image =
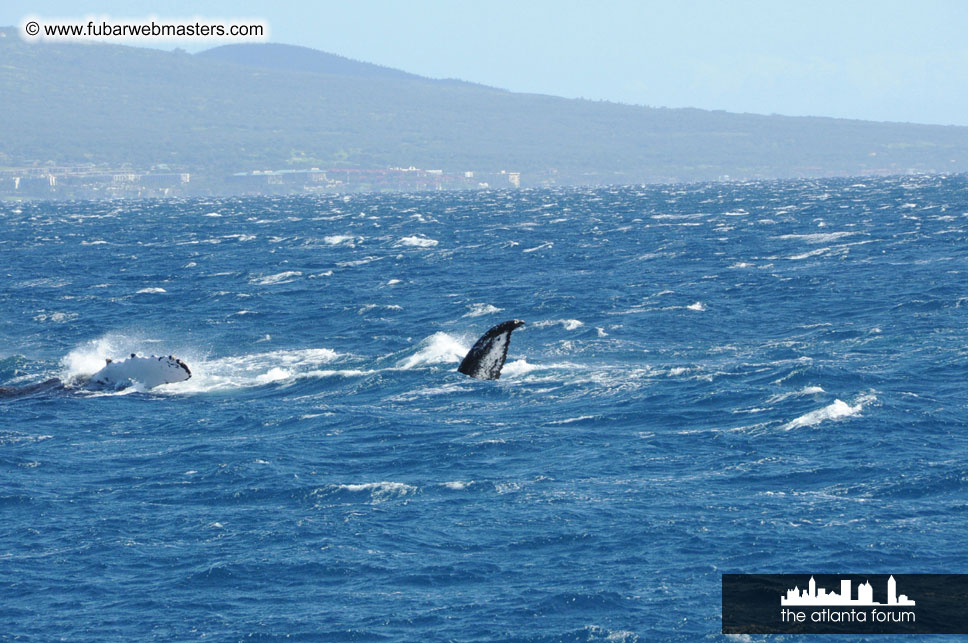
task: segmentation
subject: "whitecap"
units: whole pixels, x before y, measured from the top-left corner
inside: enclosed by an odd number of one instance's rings
[[[354,237],[347,235],[332,235],[324,237],[324,242],[330,245],[338,245],[342,244],[353,245]]]
[[[361,259],[342,262],[338,262],[336,265],[339,267],[353,267],[367,264],[376,261],[381,260],[383,257],[368,256]]]
[[[156,287],[143,288],[145,289],[138,290],[136,294],[159,294],[168,292],[164,288]]]
[[[788,234],[775,237],[776,239],[789,240],[796,240],[811,244],[828,243],[844,237],[859,234],[858,232],[848,231],[841,231],[839,232],[803,234]]]
[[[399,361],[396,367],[408,370],[429,365],[454,362],[460,361],[466,354],[468,349],[457,340],[444,332],[437,332],[423,340],[415,353]]]
[[[541,367],[529,363],[523,359],[507,362],[502,370],[502,376],[511,378],[527,374]]]
[[[523,253],[529,253],[548,248],[552,248],[554,244],[553,242],[546,242],[538,246],[522,250]]]
[[[580,416],[574,417],[548,422],[548,424],[553,425],[562,425],[569,424],[582,421],[595,419],[595,416],[589,415],[584,415]]]
[[[311,377],[325,377],[341,373],[337,371],[323,371],[319,368],[342,358],[341,354],[326,348],[306,348],[308,349],[281,350],[212,359],[182,351],[180,356],[190,365],[193,375],[191,379],[174,385],[165,385],[153,390],[163,393],[194,393],[220,391],[259,386],[276,383],[284,383]]]
[[[56,323],[62,323],[73,320],[78,318],[79,314],[75,313],[54,312],[49,314],[42,312],[39,314],[34,316],[33,319],[40,322],[48,321]]]
[[[256,285],[275,285],[289,283],[295,280],[295,278],[303,274],[299,271],[286,271],[283,272],[257,278],[253,278],[250,282]]]
[[[557,320],[544,320],[533,323],[532,326],[539,328],[546,327],[559,324],[564,327],[565,330],[572,331],[584,326],[584,323],[579,320],[573,319],[561,319]]]
[[[794,397],[799,397],[822,394],[826,392],[821,386],[806,386],[797,391],[775,394],[766,400],[766,404],[770,405]]]
[[[706,311],[706,306],[700,301],[698,301],[686,307],[687,309],[695,311]]]
[[[260,384],[264,384],[282,381],[290,378],[294,375],[292,371],[279,367],[274,367],[267,371],[257,376],[255,381]]]
[[[324,491],[336,490],[354,493],[368,493],[375,504],[381,502],[391,499],[404,496],[415,493],[418,489],[415,486],[399,482],[382,481],[378,482],[351,484],[341,484],[330,487]],[[318,495],[318,492],[323,490],[315,490],[312,495]]]
[[[482,316],[499,312],[503,310],[490,304],[482,303],[476,303],[467,306],[469,311],[461,317],[470,318]]]
[[[862,411],[865,404],[876,399],[873,395],[860,397],[855,405],[851,405],[839,399],[827,406],[805,414],[784,425],[785,430],[808,426],[813,426],[828,420],[837,420],[857,415]]]
[[[396,244],[398,246],[425,247],[432,247],[437,246],[439,242],[437,240],[421,236],[410,236],[401,238]]]
[[[789,260],[800,260],[816,256],[825,254],[831,251],[833,249],[829,247],[824,247],[819,249],[796,255],[788,257]]]

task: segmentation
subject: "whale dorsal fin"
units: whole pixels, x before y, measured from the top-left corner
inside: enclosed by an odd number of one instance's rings
[[[458,371],[471,377],[478,379],[494,380],[499,379],[503,367],[505,363],[511,334],[514,330],[524,325],[523,321],[515,319],[503,322],[493,327],[478,339],[459,365]]]

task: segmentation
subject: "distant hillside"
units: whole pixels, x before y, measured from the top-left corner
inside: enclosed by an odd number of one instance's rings
[[[195,54],[199,57],[217,61],[285,71],[293,71],[335,75],[361,78],[418,80],[422,77],[399,70],[355,60],[305,47],[283,44],[268,43],[264,44],[232,44],[217,47]]]
[[[159,164],[196,173],[216,174],[268,168],[335,167],[381,168],[410,165],[451,171],[521,171],[523,185],[540,176],[566,183],[616,183],[770,177],[811,176],[916,171],[968,171],[968,128],[726,113],[689,109],[659,109],[510,92],[468,83],[432,80],[307,49],[277,45],[230,45],[196,55],[103,44],[26,44],[8,27],[0,41],[0,167],[46,162],[124,164],[144,168]]]

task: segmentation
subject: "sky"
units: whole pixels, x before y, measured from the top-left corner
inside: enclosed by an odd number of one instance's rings
[[[398,0],[257,2],[244,0],[197,3],[140,0],[90,2],[5,0],[0,7],[0,25],[20,25],[26,15],[79,20],[90,15],[124,19],[254,18],[264,21],[270,29],[269,41],[310,47],[427,76],[461,79],[516,91],[662,107],[686,107],[766,114],[805,115],[968,126],[968,2],[961,0],[771,0],[667,0],[661,3],[647,0]],[[156,45],[193,51],[208,47],[179,42]]]

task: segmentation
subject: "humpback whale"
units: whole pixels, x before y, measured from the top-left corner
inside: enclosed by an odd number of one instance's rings
[[[186,381],[191,377],[191,371],[185,363],[173,356],[155,356],[143,357],[132,353],[129,358],[118,361],[106,360],[106,365],[87,380],[85,384],[85,388],[121,388],[138,383],[148,389],[164,384]]]
[[[495,380],[500,378],[501,371],[505,363],[511,334],[516,329],[522,326],[526,323],[516,319],[503,322],[493,327],[480,337],[460,363],[458,371],[475,379]]]
[[[21,386],[16,386],[10,385],[0,386],[0,399],[7,398],[16,398],[26,396],[37,393],[45,393],[59,391],[64,388],[63,384],[60,379],[52,378],[40,383]]]
[[[107,359],[104,367],[90,377],[72,381],[72,387],[77,386],[88,390],[111,389],[120,389],[137,384],[149,389],[164,384],[185,381],[191,377],[191,371],[185,363],[173,356],[155,356],[143,357],[132,353],[129,358],[117,361]],[[0,386],[0,398],[17,398],[33,394],[61,391],[67,388],[59,378],[53,378],[40,383],[22,386]]]

